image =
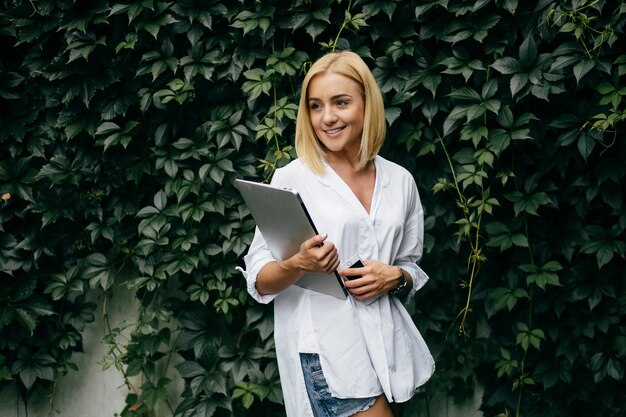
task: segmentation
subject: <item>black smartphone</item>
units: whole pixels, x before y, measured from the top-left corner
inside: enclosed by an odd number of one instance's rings
[[[364,265],[358,256],[355,255],[346,261],[341,269],[353,268],[357,268],[364,267]],[[357,279],[363,277],[360,275],[356,276],[346,276],[345,278],[349,280],[352,280]]]

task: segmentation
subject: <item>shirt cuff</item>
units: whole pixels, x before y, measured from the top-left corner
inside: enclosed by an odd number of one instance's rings
[[[246,280],[247,290],[250,295],[258,302],[263,304],[267,304],[271,302],[279,294],[271,294],[263,295],[259,293],[256,287],[256,274],[253,276],[242,268],[238,266],[234,268],[242,274]]]
[[[423,287],[429,279],[428,275],[416,264],[412,263],[413,264],[405,264],[395,265],[405,270],[409,274],[411,275],[412,283],[413,284],[411,289],[407,295],[400,300],[405,304],[411,301],[415,295],[417,291]]]

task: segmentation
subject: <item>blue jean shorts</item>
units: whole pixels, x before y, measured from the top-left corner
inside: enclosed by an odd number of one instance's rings
[[[300,360],[303,371],[307,393],[309,397],[312,409],[315,417],[347,417],[352,416],[358,412],[365,411],[372,407],[376,400],[376,397],[349,399],[343,399],[332,397],[326,380],[323,373],[318,355],[309,353],[300,353]]]

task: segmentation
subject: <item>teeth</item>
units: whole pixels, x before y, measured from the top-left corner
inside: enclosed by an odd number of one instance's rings
[[[338,129],[327,130],[326,132],[329,134],[333,134],[338,132],[342,129],[340,128],[336,128]]]

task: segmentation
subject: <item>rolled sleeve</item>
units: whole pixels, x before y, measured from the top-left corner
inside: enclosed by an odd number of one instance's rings
[[[429,279],[428,275],[417,265],[413,264],[413,271],[410,271],[413,284],[413,286],[406,299],[411,299],[419,289],[420,289],[426,284]]]
[[[266,264],[275,260],[272,256],[258,228],[256,228],[255,235],[247,254],[244,258],[245,266],[245,270],[240,267],[236,267],[237,270],[242,273],[246,280],[247,290],[250,295],[258,302],[264,304],[270,303],[278,294],[271,294],[263,295],[258,292],[256,285],[258,273]]]
[[[429,279],[428,275],[417,265],[422,256],[423,250],[424,219],[423,210],[415,182],[411,182],[411,186],[407,193],[409,203],[408,208],[407,215],[405,219],[405,232],[398,253],[398,257],[393,265],[400,267],[410,274],[413,285],[411,290],[403,301],[406,305],[413,298],[416,292],[424,286]]]

